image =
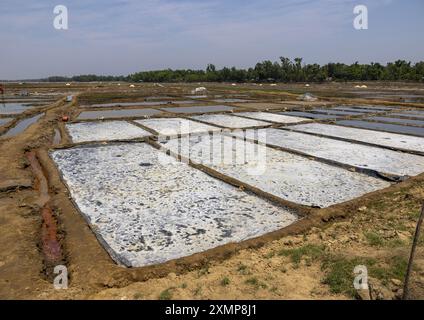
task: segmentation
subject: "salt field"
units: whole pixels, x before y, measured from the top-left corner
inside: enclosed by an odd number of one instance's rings
[[[147,137],[151,135],[150,133],[134,125],[124,121],[108,121],[106,122],[97,122],[75,123],[66,125],[67,130],[73,142],[77,143],[95,141],[105,141],[122,140]]]
[[[238,189],[174,159],[162,154],[159,162],[159,151],[144,143],[134,143],[95,147],[83,147],[52,151],[51,155],[62,175],[78,208],[109,253],[118,263],[130,267],[138,267],[159,263],[204,251],[231,242],[237,242],[264,234],[288,226],[300,218],[290,210],[272,204],[267,201]]]
[[[178,118],[159,118],[161,119],[156,119],[136,120],[136,122],[152,130],[161,135],[169,136],[181,134],[198,133],[203,132],[218,131],[222,130],[220,128],[186,119]]]
[[[180,154],[196,163],[202,164],[221,173],[288,201],[303,205],[323,207],[350,200],[366,193],[387,187],[390,183],[371,177],[308,159],[304,157],[243,141],[226,136],[216,134],[212,136],[203,136],[185,137],[178,139],[172,139],[162,143],[164,148]]]
[[[304,153],[308,155],[318,157],[359,168],[373,170],[379,173],[397,176],[414,176],[424,172],[424,160],[421,156],[352,143],[338,140],[320,137],[296,132],[292,132],[278,129],[263,129],[266,143],[274,146],[281,147]],[[255,134],[247,132],[233,132],[234,135],[242,137]]]
[[[215,115],[210,115],[192,116],[191,119],[197,120],[215,125],[227,128],[237,129],[238,128],[246,128],[260,126],[270,126],[271,124],[270,122],[266,122],[258,120],[250,119],[243,118],[230,115],[224,115],[219,114]]]
[[[310,121],[310,119],[304,118],[299,117],[287,116],[280,114],[273,113],[259,112],[241,112],[233,114],[236,116],[241,116],[253,119],[261,120],[278,123],[297,123],[305,121]]]
[[[424,138],[417,137],[376,131],[331,125],[323,124],[311,123],[309,124],[303,124],[290,127],[290,129],[298,131],[318,134],[328,136],[354,140],[403,150],[424,152]]]
[[[153,109],[121,109],[117,110],[113,110],[91,111],[84,111],[80,113],[77,119],[80,120],[89,120],[102,119],[125,118],[130,118],[143,117],[157,115],[163,112],[159,110]]]
[[[424,128],[396,124],[386,123],[374,122],[358,120],[337,120],[336,124],[353,127],[373,130],[404,134],[409,134],[424,137]]]

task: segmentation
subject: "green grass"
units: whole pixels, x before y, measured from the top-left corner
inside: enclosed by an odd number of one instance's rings
[[[249,274],[248,267],[246,265],[242,264],[240,264],[237,269],[238,272],[243,275],[247,275]]]
[[[245,283],[246,284],[253,286],[256,290],[260,288],[265,289],[268,287],[266,283],[260,281],[255,277],[253,277],[246,280]]]
[[[358,258],[358,257],[350,259],[340,256],[328,256],[322,263],[322,268],[326,274],[323,283],[329,286],[331,292],[337,294],[342,293],[355,297],[355,290],[353,286],[353,281],[355,276],[353,272],[355,266],[360,265],[366,266],[368,270],[368,276],[379,279],[383,285],[387,285],[390,280],[394,278],[403,281],[405,276],[408,261],[406,257],[398,256],[393,257],[386,262],[378,263],[375,259],[367,258]]]
[[[309,260],[309,264],[313,261],[317,260],[325,254],[325,247],[321,245],[318,245],[308,244],[306,245],[298,248],[290,249],[284,249],[279,252],[279,255],[283,256],[290,257],[291,261],[296,265],[299,265],[303,257],[307,257],[311,260]]]
[[[198,286],[194,291],[193,293],[195,297],[196,296],[200,295],[202,291],[202,287],[200,286]]]
[[[384,240],[378,233],[372,232],[367,232],[366,234],[365,232],[365,237],[369,245],[370,244],[372,246],[379,246],[377,247],[383,246],[385,241]]]
[[[209,264],[206,264],[205,266],[198,271],[198,277],[204,276],[205,275],[209,273],[209,266],[210,268]]]
[[[172,288],[169,288],[161,292],[159,296],[159,300],[171,300],[172,298],[172,294],[171,292]]]
[[[368,244],[375,247],[385,247],[394,248],[402,246],[406,244],[406,243],[398,238],[387,240],[385,240],[382,236],[375,232],[370,231],[364,234]]]
[[[355,294],[355,290],[353,285],[353,281],[355,276],[353,272],[355,267],[358,265],[364,265],[368,267],[373,266],[376,262],[372,259],[362,258],[358,258],[348,259],[344,257],[338,256],[328,256],[322,263],[322,268],[326,273],[323,283],[329,286],[331,292],[337,294],[344,293],[353,297]]]
[[[224,277],[221,281],[222,282],[220,282],[222,286],[228,286],[230,283],[230,279],[228,277]]]
[[[257,286],[259,283],[258,279],[254,277],[252,278],[250,278],[245,281],[246,284]]]

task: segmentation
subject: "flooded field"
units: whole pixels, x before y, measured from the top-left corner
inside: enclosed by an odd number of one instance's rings
[[[386,112],[391,109],[368,108],[364,108],[366,107],[361,108],[345,107],[334,107],[336,108],[331,108],[331,110],[345,111],[350,112],[354,112],[350,114],[352,114],[359,113],[357,114],[372,113],[379,113]]]
[[[0,118],[0,126],[2,126],[13,120],[13,118]]]
[[[230,115],[202,115],[200,116],[194,116],[190,118],[196,120],[197,120],[215,125],[226,128],[232,128],[232,129],[253,127],[258,126],[268,126],[272,123],[262,121],[238,117]]]
[[[365,119],[370,120],[381,122],[390,123],[396,123],[398,124],[409,125],[424,126],[424,118],[422,121],[420,120],[405,119],[401,118],[383,117],[370,117]]]
[[[108,119],[117,118],[133,118],[140,117],[157,115],[163,113],[159,110],[153,109],[126,109],[124,110],[113,110],[91,111],[84,111],[80,113],[77,119],[80,120]]]
[[[44,114],[38,114],[36,115],[31,117],[20,121],[13,127],[8,130],[2,137],[8,138],[19,134],[26,130],[27,128],[38,121]]]
[[[129,107],[135,107],[140,106],[138,107],[147,106],[155,106],[179,104],[191,104],[196,102],[197,101],[189,100],[164,100],[152,101],[155,99],[159,99],[159,97],[152,97],[149,99],[145,99],[149,101],[129,102],[122,102],[104,103],[87,105],[83,105],[82,107],[89,108],[106,108]]]
[[[280,123],[284,124],[289,123],[297,123],[305,121],[309,121],[310,119],[298,117],[291,116],[287,116],[280,114],[271,113],[259,112],[240,112],[233,115],[238,116],[242,116],[248,118],[267,121],[276,123]]]
[[[354,116],[362,115],[366,114],[363,112],[359,112],[357,111],[353,112],[341,110],[331,109],[326,109],[316,108],[312,110],[315,112],[322,113],[332,115],[339,115],[346,116],[344,115],[350,116]]]
[[[307,118],[313,119],[330,120],[339,118],[343,118],[342,117],[341,115],[337,115],[323,114],[306,112],[298,111],[291,111],[287,112],[280,112],[280,114],[290,116],[302,117]]]
[[[234,110],[236,108],[232,107],[223,105],[209,105],[208,106],[204,106],[182,107],[175,107],[161,108],[161,110],[172,113],[188,113],[186,114],[195,113],[203,113],[224,112],[229,112]]]
[[[385,123],[371,122],[367,121],[355,120],[337,120],[336,124],[349,126],[354,127],[367,129],[378,130],[389,132],[404,134],[409,134],[424,137],[424,128],[415,127],[400,125]]]
[[[407,117],[419,119],[423,119],[424,121],[424,113],[419,113],[419,111],[404,111],[406,112],[398,113],[391,113],[387,116],[394,116],[394,117],[398,116],[403,117]]]
[[[13,115],[20,114],[26,111],[34,108],[34,106],[26,104],[20,103],[9,103],[1,104],[0,102],[0,114],[5,115]]]

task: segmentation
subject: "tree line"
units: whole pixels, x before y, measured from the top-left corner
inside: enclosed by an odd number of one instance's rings
[[[417,81],[424,82],[424,61],[413,63],[403,60],[399,60],[383,65],[379,63],[361,64],[357,62],[349,65],[342,63],[329,63],[322,66],[318,64],[304,64],[302,58],[291,59],[281,56],[279,61],[273,62],[268,60],[257,63],[254,67],[246,69],[231,68],[225,67],[219,70],[212,64],[207,65],[206,70],[193,70],[189,69],[175,70],[170,69],[138,72],[127,76],[110,76],[82,75],[71,77],[50,77],[44,80],[49,82],[66,81],[77,81],[81,82],[98,81],[118,81],[141,82],[312,82],[335,81],[371,81],[375,80],[390,81]]]

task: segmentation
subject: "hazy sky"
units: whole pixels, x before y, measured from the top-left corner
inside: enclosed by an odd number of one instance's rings
[[[90,73],[120,75],[145,70],[168,68],[205,68],[207,63],[213,63],[219,67],[225,66],[248,67],[259,61],[268,59],[274,61],[283,56],[292,58],[300,56],[308,63],[326,63],[332,61],[351,63],[357,61],[364,63],[375,61],[384,63],[397,59],[404,59],[413,61],[424,60],[424,0],[267,0],[104,0],[0,0],[0,79],[15,79],[44,77],[52,75],[73,75]],[[369,29],[358,31],[353,28],[353,7],[359,4],[367,4],[369,12]],[[69,9],[69,30],[56,30],[53,26],[53,8],[61,3]]]

